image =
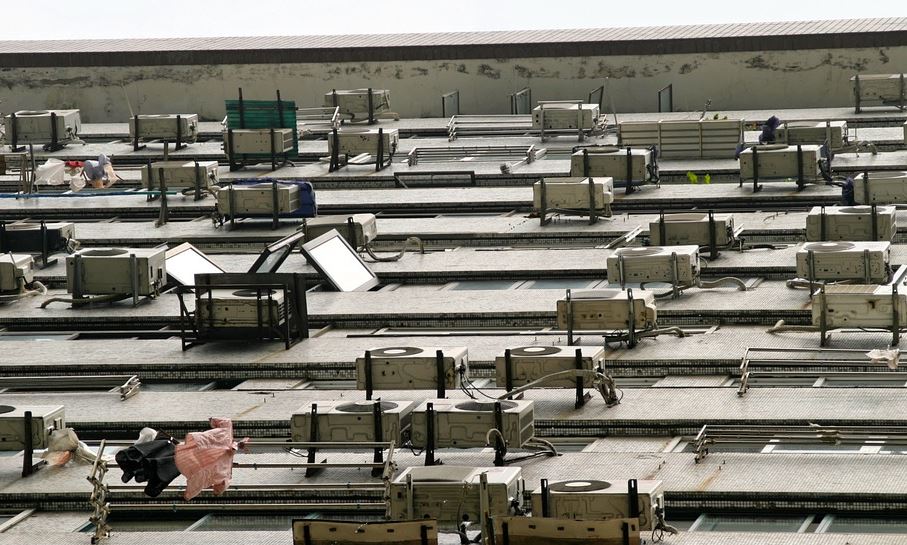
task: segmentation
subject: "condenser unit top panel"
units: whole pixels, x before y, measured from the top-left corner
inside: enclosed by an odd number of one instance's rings
[[[628,481],[580,480],[568,480],[548,483],[549,491],[552,495],[587,494],[591,493],[605,495],[628,495]],[[637,480],[638,494],[643,495],[657,495],[661,493],[663,482],[659,480]],[[540,489],[535,492],[540,494]]]
[[[406,484],[407,476],[411,475],[414,483],[446,483],[479,484],[482,474],[485,474],[489,484],[510,484],[520,479],[521,475],[521,467],[474,467],[439,465],[437,466],[416,466],[405,469],[393,482],[397,484]]]
[[[530,346],[511,348],[510,350],[512,359],[529,358],[535,359],[548,358],[575,359],[577,349],[581,352],[581,357],[585,359],[590,358],[594,360],[599,360],[604,359],[605,350],[601,347],[583,346],[543,346],[536,345]],[[498,357],[504,358],[503,354]]]

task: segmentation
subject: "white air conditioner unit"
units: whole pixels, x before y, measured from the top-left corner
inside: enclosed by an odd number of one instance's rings
[[[375,214],[353,214],[351,215],[335,215],[319,216],[304,220],[305,239],[306,243],[332,230],[337,230],[353,248],[361,248],[377,238],[377,220]]]
[[[799,278],[827,281],[858,280],[870,283],[886,284],[890,275],[890,242],[860,242],[838,241],[836,242],[816,242],[804,244],[796,253],[796,273]],[[812,253],[812,264],[810,264],[810,253]]]
[[[558,103],[550,101],[535,107],[532,112],[532,128],[537,130],[541,128],[542,110],[544,106],[544,121],[546,130],[589,130],[593,129],[600,114],[600,110],[598,104],[580,104],[568,102]]]
[[[178,131],[181,143],[192,143],[196,141],[199,133],[198,126],[198,114],[146,114],[138,116],[138,138],[146,140],[164,140],[175,143]],[[134,139],[136,135],[135,117],[129,117],[129,139]]]
[[[398,448],[403,442],[404,434],[408,435],[410,430],[412,414],[416,402],[408,401],[377,401],[331,402],[317,403],[317,441],[338,442],[373,442],[377,440],[375,436],[374,406],[380,403],[381,417],[382,441],[394,441]],[[293,441],[309,441],[311,436],[312,422],[312,409],[310,405],[302,408],[291,416],[290,423],[291,433]]]
[[[512,382],[514,387],[522,386],[548,375],[564,371],[578,369],[592,371],[604,366],[604,351],[602,347],[544,346],[527,346],[510,349],[512,372]],[[506,358],[502,355],[495,358],[496,383],[499,388],[506,384]],[[564,378],[548,382],[539,387],[545,388],[575,388],[576,378]],[[584,387],[592,387],[592,377],[584,377],[583,382]],[[576,353],[580,351],[580,367],[577,366]]]
[[[584,174],[584,154],[583,150],[576,151],[571,157],[571,163],[570,176],[576,177],[589,176],[597,178],[604,177],[611,177],[616,182],[626,182],[628,171],[627,167],[628,153],[627,149],[615,147],[600,147],[598,148],[588,148],[588,156],[589,172]],[[648,181],[651,177],[650,170],[655,165],[651,149],[630,148],[630,174],[634,182]]]
[[[32,255],[14,254],[0,254],[0,293],[11,292],[9,293],[19,292],[26,284],[30,284],[34,279],[34,259]]]
[[[907,171],[878,171],[869,173],[869,179],[868,184],[863,173],[854,177],[854,198],[857,204],[896,204],[907,203]]]
[[[533,401],[513,400],[490,401],[434,399],[423,402],[413,411],[412,445],[417,448],[424,448],[428,443],[427,426],[427,404],[432,403],[435,416],[434,425],[434,448],[462,448],[483,447],[488,445],[488,432],[492,429],[498,429],[495,416],[495,404],[500,402],[503,429],[499,429],[508,447],[519,448],[534,436],[534,424]]]
[[[373,388],[377,390],[416,390],[435,389],[437,385],[437,351],[443,351],[443,368],[446,389],[459,388],[461,368],[464,374],[468,367],[467,349],[463,347],[408,347],[384,347],[370,350],[372,365],[371,379]],[[357,379],[357,389],[362,390],[366,389],[366,358],[363,356],[356,359]]]
[[[339,106],[341,114],[349,115],[355,118],[360,117],[367,117],[369,110],[369,89],[354,89],[350,90],[337,90],[330,92],[324,94],[324,106],[329,107]],[[371,89],[372,100],[371,98],[373,113],[376,115],[390,111],[389,97],[390,93],[389,90],[379,89]]]
[[[200,181],[200,187],[204,189],[212,185],[216,185],[218,181],[218,161],[199,161],[196,168],[196,161],[159,161],[151,163],[150,170],[148,167],[141,169],[143,187],[148,189],[161,187],[160,179],[162,170],[167,189],[186,188],[194,188],[196,184],[196,176]]]
[[[610,520],[630,517],[630,504],[627,481],[573,480],[548,483],[548,516],[552,518],[583,520]],[[637,487],[640,530],[652,530],[655,524],[656,510],[665,507],[661,480],[637,480]],[[533,517],[542,517],[542,491],[536,488],[531,495]]]
[[[700,275],[699,246],[694,245],[668,246],[628,247],[617,249],[607,260],[607,268],[609,284],[618,285],[629,283],[667,282],[690,286],[695,284]]]
[[[743,121],[739,119],[727,119],[721,120],[705,119],[699,120],[626,121],[618,122],[618,142],[620,146],[656,147],[660,157],[694,158],[734,158],[738,145],[743,142]]]
[[[261,184],[241,185],[231,184],[221,188],[217,193],[218,208],[224,215],[231,217],[235,215],[258,214],[271,215],[274,211],[274,204],[273,187],[271,183],[259,183]],[[299,186],[294,184],[277,184],[277,214],[284,214],[290,213],[300,208]]]
[[[739,160],[740,178],[751,181],[756,175],[753,159],[754,155],[753,150],[757,151],[756,156],[758,160],[758,179],[798,179],[799,167],[797,146],[789,146],[785,144],[770,144],[751,147],[740,153]],[[822,179],[822,173],[820,168],[821,156],[820,145],[800,145],[800,161],[802,161],[802,170],[804,182],[815,182]]]
[[[824,296],[819,289],[815,294],[812,304],[812,322],[814,326],[822,326],[823,309],[825,309],[825,325],[826,329],[845,328],[891,328],[894,324],[893,309],[897,309],[900,324],[903,325],[903,317],[907,316],[907,293],[899,293],[895,299],[891,285],[831,285],[825,287]]]
[[[875,224],[876,236],[873,238],[873,215],[871,206],[835,206],[824,208],[824,214],[822,207],[813,207],[806,217],[806,239],[811,242],[824,241],[888,241],[893,240],[897,232],[896,211],[895,206],[876,206]]]
[[[19,111],[15,113],[15,135],[17,145],[26,144],[48,144],[52,142],[53,136],[52,114],[56,115],[55,121],[57,142],[65,143],[70,141],[77,136],[81,129],[80,111],[75,109],[59,110]],[[7,141],[11,142],[14,135],[12,117],[8,114],[4,119],[4,126]]]
[[[907,100],[907,86],[905,82],[907,75],[903,74],[859,74],[851,77],[858,114],[862,102],[870,102],[876,105],[880,103],[885,105],[902,104]]]
[[[61,429],[65,427],[65,414],[63,406],[18,406],[0,405],[0,451],[17,451],[22,450],[26,447],[25,424],[25,411],[32,411],[32,428],[33,448],[38,449],[48,448],[48,440],[52,431],[56,429]]]
[[[661,219],[649,223],[650,244],[657,246],[665,246],[688,245],[709,246],[711,242],[711,225],[708,213],[693,212],[689,213],[666,214],[662,223]],[[733,216],[729,214],[713,214],[715,246],[727,246],[735,240],[737,233],[735,229]]]
[[[285,316],[286,310],[284,296],[282,290],[261,290],[260,297],[257,289],[232,290],[226,289],[213,289],[210,298],[206,295],[200,299],[200,306],[197,310],[199,322],[205,325],[220,328],[257,328],[260,322],[263,327],[270,327],[282,325],[286,322]]]
[[[67,290],[71,293],[79,293],[87,295],[133,294],[133,281],[138,291],[137,295],[146,296],[154,294],[164,285],[166,279],[165,248],[133,248],[129,249],[117,248],[92,248],[82,250],[66,258],[67,278]],[[133,271],[133,255],[136,269]],[[77,280],[79,289],[75,290]]]
[[[44,251],[44,243],[42,232],[41,223],[35,222],[7,223],[3,228],[3,245],[8,251],[17,252],[29,252],[40,253]],[[45,222],[44,226],[47,233],[47,251],[51,253],[66,250],[68,241],[75,239],[75,229],[73,223],[63,222]]]
[[[481,492],[480,485],[482,473],[487,477],[488,514],[493,517],[510,515],[513,507],[521,507],[523,492],[522,470],[518,467],[486,467],[480,468],[439,465],[407,468],[389,484],[389,516],[390,520],[433,519],[448,523],[459,523],[465,520],[476,522],[480,520]],[[411,488],[406,482],[411,479]]]
[[[565,177],[567,178],[544,178],[546,209],[583,210],[590,210],[590,201],[596,210],[604,210],[610,215],[610,206],[614,199],[613,178],[606,178]],[[542,208],[541,182],[534,182],[533,187],[534,208],[538,211]],[[590,181],[591,179],[592,190],[590,195]]]
[[[654,293],[650,290],[637,290],[633,292],[633,306],[629,304],[628,290],[620,289],[605,289],[601,290],[574,290],[571,294],[573,329],[597,330],[628,329],[630,322],[630,310],[633,309],[635,329],[645,329],[654,325],[657,319]],[[568,329],[568,305],[566,299],[557,300],[557,322],[560,329]]]
[[[293,151],[293,139],[295,128],[260,128],[258,129],[235,129],[223,132],[223,137],[225,153],[230,157],[232,148],[232,153],[238,155],[249,154],[255,154],[268,155],[272,153],[278,155]],[[273,147],[271,136],[273,130]]]
[[[369,154],[378,157],[379,129],[375,128],[355,127],[345,127],[337,131],[337,138],[339,143],[338,154],[343,155],[356,156],[362,154]],[[399,144],[399,129],[385,129],[382,132],[383,147],[382,152],[385,156],[392,155],[396,152]],[[334,143],[334,136],[328,135],[329,153],[333,153]]]
[[[848,143],[847,125],[846,121],[813,122],[809,121],[794,122],[784,123],[777,128],[775,134],[777,142],[782,142],[789,145],[805,144],[822,145],[827,142],[832,150],[839,150],[844,148]]]

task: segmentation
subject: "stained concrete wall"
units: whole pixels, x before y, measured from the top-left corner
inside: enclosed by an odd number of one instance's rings
[[[321,105],[323,94],[333,88],[375,87],[391,89],[391,106],[404,117],[435,117],[441,115],[440,94],[459,89],[462,113],[484,114],[509,112],[508,94],[527,85],[532,88],[533,100],[583,98],[607,77],[618,112],[657,111],[656,90],[673,83],[675,110],[698,110],[711,98],[711,111],[846,106],[852,104],[850,77],[856,73],[893,73],[907,71],[907,46],[879,49],[844,49],[640,56],[487,59],[481,60],[381,62],[329,64],[271,64],[81,68],[0,68],[0,110],[78,107],[87,122],[125,121],[128,117],[127,94],[136,113],[196,112],[210,121],[224,118],[224,99],[236,97],[237,88],[242,87],[246,98],[270,99],[279,88],[284,98],[295,100],[299,106]]]

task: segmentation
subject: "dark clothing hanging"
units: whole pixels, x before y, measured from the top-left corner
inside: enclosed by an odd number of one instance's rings
[[[134,478],[137,483],[147,482],[144,492],[147,496],[157,497],[180,473],[175,464],[175,446],[170,440],[154,440],[148,442],[137,444],[116,453],[116,462],[123,471],[122,481],[125,483]]]

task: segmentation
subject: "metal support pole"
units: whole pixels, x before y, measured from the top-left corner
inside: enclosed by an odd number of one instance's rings
[[[383,128],[379,128],[378,131],[377,156],[376,159],[376,172],[382,170],[384,167],[384,137]]]
[[[540,479],[541,497],[541,507],[542,511],[540,515],[546,518],[551,517],[550,508],[550,492],[549,483],[548,479]]]
[[[758,150],[758,146],[753,146],[752,150],[753,172],[753,192],[756,193],[760,191],[762,187],[759,183],[759,165]]]
[[[626,183],[625,194],[629,195],[636,191],[633,185],[633,167],[632,163],[633,161],[632,148],[627,146],[626,155]]]
[[[279,215],[280,211],[279,202],[279,189],[277,179],[272,180],[271,188],[272,194],[272,230],[276,230],[279,226]],[[272,137],[273,135],[273,128],[272,130]]]
[[[318,410],[317,403],[313,403],[311,409],[309,432],[309,442],[314,443],[318,442],[319,431],[318,428]],[[313,447],[309,447],[307,451],[307,464],[315,464],[317,449]],[[309,477],[315,474],[315,469],[310,467],[306,467],[305,476]]]
[[[575,401],[575,409],[581,408],[585,403],[587,399],[584,393],[583,387],[584,385],[584,378],[578,375],[575,379],[576,396]],[[578,370],[583,370],[583,356],[581,348],[576,348],[575,353],[575,368]]]
[[[366,400],[371,400],[373,393],[373,365],[372,354],[370,350],[366,350],[364,358],[364,366],[365,390]]]
[[[425,457],[425,466],[431,466],[435,465],[439,462],[435,458],[435,416],[434,403],[428,402],[426,409],[426,434]]]
[[[583,157],[583,177],[590,177],[590,165],[589,152],[587,148],[582,149]]]
[[[374,431],[374,436],[373,441],[377,443],[384,442],[383,417],[381,403],[380,399],[373,403],[372,408]],[[377,446],[374,450],[373,463],[379,464],[384,462],[383,453],[383,448]],[[372,477],[379,477],[383,472],[383,468],[379,467],[374,467],[371,473]]]
[[[446,397],[446,375],[444,363],[444,354],[442,350],[436,350],[436,366],[437,388],[437,399],[443,399]],[[456,376],[457,370],[454,362],[452,372],[454,375],[454,382],[456,382]]]
[[[182,132],[181,121],[182,119],[180,114],[177,114],[176,119],[176,128],[175,151],[179,150],[187,146],[182,142]]]
[[[512,353],[510,348],[505,349],[504,355],[505,373],[505,388],[508,393],[514,389],[513,378],[513,368]],[[508,396],[507,399],[512,399],[512,396]]]
[[[504,429],[503,420],[503,409],[500,401],[495,401],[494,406],[494,413],[495,425],[499,433],[495,435],[495,441],[494,448],[495,450],[494,465],[498,467],[505,465],[505,458],[507,450],[507,446],[503,438]]]
[[[635,325],[635,306],[632,289],[627,289],[628,299],[628,348],[634,348],[637,343]]]
[[[871,233],[872,241],[879,241],[878,211],[877,204],[872,204],[870,209],[871,215]]]
[[[23,458],[22,477],[29,477],[34,471],[33,457],[34,445],[33,415],[32,411],[25,410],[24,415],[24,420],[23,437],[24,447]]]
[[[804,168],[802,150],[802,145],[798,144],[797,147],[797,183],[798,191],[800,191],[804,188],[805,184],[804,173]]]
[[[545,178],[541,178],[539,184],[540,182],[540,208],[539,212],[540,224],[541,226],[547,225],[550,221],[547,217],[548,213],[547,204],[547,187],[546,183]]]
[[[566,292],[565,302],[567,318],[567,328],[568,346],[572,346],[574,343],[574,323],[572,303],[571,293],[571,289],[567,289]]]
[[[708,214],[709,226],[709,249],[710,259],[714,260],[719,257],[719,252],[717,246],[717,225],[715,221],[713,210],[709,210]]]
[[[595,186],[593,178],[589,177],[588,180],[589,208],[590,219],[589,221],[590,225],[597,223],[597,210],[595,200]]]
[[[140,120],[138,115],[134,115],[133,120],[134,127],[133,144],[134,151],[138,151],[146,147],[140,144]]]
[[[368,124],[370,125],[375,124],[376,120],[374,114],[374,101],[373,90],[370,86],[368,89]]]

